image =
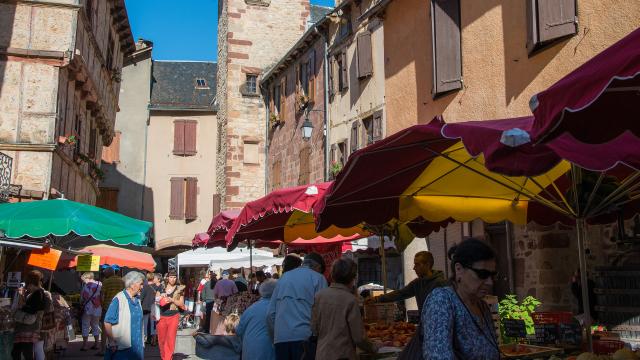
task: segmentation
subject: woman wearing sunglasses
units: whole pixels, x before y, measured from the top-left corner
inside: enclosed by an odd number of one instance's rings
[[[471,238],[464,241],[450,249],[448,254],[451,264],[452,277],[450,286],[435,289],[425,301],[422,312],[423,336],[423,343],[422,350],[424,359],[476,359],[480,360],[499,359],[500,354],[489,307],[482,299],[492,292],[494,280],[496,273],[496,255],[492,248],[480,240]]]

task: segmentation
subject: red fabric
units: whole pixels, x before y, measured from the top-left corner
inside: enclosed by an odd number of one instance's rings
[[[291,213],[295,210],[299,210],[303,212],[310,212],[315,202],[322,197],[331,183],[314,184],[276,190],[261,198],[246,204],[241,211],[226,235],[227,248],[234,248],[240,240],[280,240],[284,238],[284,226],[287,222]]]
[[[156,326],[158,338],[158,343],[160,354],[162,360],[171,360],[174,354],[177,331],[179,320],[179,313],[171,316],[161,316],[161,317]]]
[[[293,250],[308,250],[313,247],[324,245],[342,244],[343,248],[351,248],[350,242],[354,240],[358,240],[362,236],[356,235],[349,237],[344,237],[339,235],[335,237],[330,239],[319,237],[314,239],[306,240],[302,239],[298,239],[288,244],[288,249]],[[270,241],[257,241],[255,244],[256,247],[261,247],[278,248],[283,242],[279,240],[272,240]]]
[[[232,209],[234,210],[226,210],[221,212],[214,217],[207,231],[210,237],[205,245],[208,247],[226,247],[225,237],[227,233],[238,216],[240,210]]]
[[[197,247],[206,246],[209,241],[210,241],[210,237],[208,233],[198,233],[197,235],[196,233],[192,241],[192,245],[193,247]]]
[[[610,141],[629,130],[636,139],[640,136],[640,123],[637,117],[639,111],[637,89],[640,84],[640,28],[635,30],[576,69],[547,89],[533,97],[530,103],[536,119],[531,134],[534,141],[542,140],[547,141],[563,133],[568,133],[579,142],[596,144]],[[605,91],[605,89],[636,87],[636,91]]]
[[[155,261],[151,255],[146,253],[123,248],[100,244],[100,245],[87,246],[79,250],[79,252],[85,252],[94,255],[100,256],[100,265],[117,265],[121,267],[127,267],[151,272],[155,270]],[[59,268],[74,268],[77,264],[77,257],[72,258],[67,260],[63,259]]]

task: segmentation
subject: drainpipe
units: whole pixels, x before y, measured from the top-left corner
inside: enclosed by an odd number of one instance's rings
[[[327,36],[319,31],[317,25],[314,29],[314,32],[319,35],[324,39],[324,64],[323,68],[324,74],[324,109],[323,113],[325,142],[324,143],[324,179],[326,182],[329,178],[330,146],[330,131],[328,110],[329,98],[329,83],[328,81],[329,65],[328,44],[329,40]]]

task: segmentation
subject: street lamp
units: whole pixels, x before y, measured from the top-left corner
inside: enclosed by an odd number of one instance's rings
[[[309,119],[309,115],[308,110],[305,115],[305,119],[301,127],[303,140],[308,141],[311,137],[313,129],[313,125]]]

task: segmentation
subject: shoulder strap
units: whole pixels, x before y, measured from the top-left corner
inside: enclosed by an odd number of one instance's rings
[[[85,306],[93,299],[96,294],[98,289],[99,289],[99,286],[96,286],[91,296],[83,303],[82,308],[84,309]]]

